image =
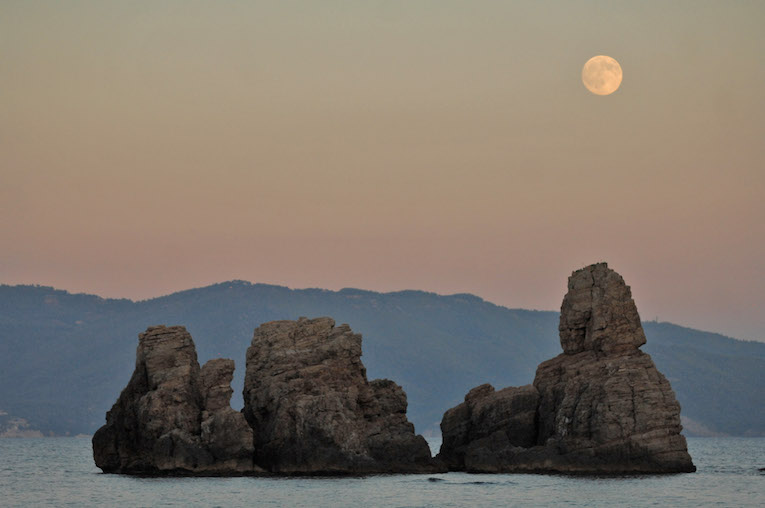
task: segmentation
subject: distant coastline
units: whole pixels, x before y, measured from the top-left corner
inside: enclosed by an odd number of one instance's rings
[[[186,323],[197,341],[201,360],[227,356],[244,366],[244,353],[255,325],[274,319],[294,319],[301,315],[330,315],[363,331],[365,347],[363,360],[371,376],[398,379],[409,397],[408,413],[419,434],[436,437],[444,408],[455,406],[470,388],[486,381],[497,387],[529,384],[538,363],[558,353],[558,312],[508,309],[471,295],[444,296],[424,291],[379,292],[358,290],[289,289],[283,286],[230,281],[139,302],[72,293],[45,286],[0,286],[0,343],[7,348],[0,358],[0,434],[19,435],[10,419],[23,418],[30,425],[18,427],[18,431],[38,431],[46,437],[93,433],[103,422],[103,415],[130,376],[136,335],[150,323]],[[765,365],[765,343],[739,340],[651,319],[641,321],[649,341],[644,348],[671,382],[681,406],[686,436],[765,436],[765,417],[761,412]],[[231,403],[236,410],[242,407],[241,392],[235,392]],[[234,384],[241,387],[244,375],[236,372]]]

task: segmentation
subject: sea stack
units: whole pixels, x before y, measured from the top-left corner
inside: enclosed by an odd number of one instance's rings
[[[200,369],[194,344],[190,334],[181,326],[154,326],[139,335],[135,370],[130,381],[106,417],[106,424],[97,431],[92,440],[95,464],[105,472],[148,475],[167,474],[204,474],[227,475],[250,474],[263,471],[253,463],[253,440],[252,431],[241,413],[234,411],[229,404],[232,391],[230,385],[234,369],[234,361],[225,359],[210,360]]]
[[[559,330],[563,353],[539,366],[532,386],[495,391],[490,385],[483,385],[470,391],[462,404],[446,412],[441,424],[443,442],[439,456],[451,470],[478,472],[548,472],[594,474],[643,473],[674,473],[695,471],[680,424],[680,407],[668,381],[656,368],[650,357],[638,349],[646,340],[631,292],[620,275],[602,262],[574,272],[569,279],[567,292],[562,303]]]
[[[277,321],[266,323],[257,328],[248,351],[244,392],[244,414],[255,433],[254,446],[258,464],[272,472],[283,474],[334,474],[413,473],[433,472],[438,470],[424,438],[414,433],[414,426],[406,419],[407,399],[402,387],[389,380],[367,381],[366,371],[361,361],[361,335],[353,333],[348,325],[335,326],[334,320],[324,317],[315,319],[302,318],[297,321]]]
[[[269,322],[257,328],[247,355],[244,414],[230,408],[234,361],[214,358],[200,368],[193,340],[183,326],[153,326],[139,336],[135,372],[106,418],[106,424],[92,437],[95,464],[105,472],[144,475],[363,474],[382,473],[425,473],[445,470],[432,458],[425,438],[414,434],[414,427],[406,418],[407,401],[403,388],[390,380],[367,381],[365,368],[361,362],[361,336],[327,318]]]

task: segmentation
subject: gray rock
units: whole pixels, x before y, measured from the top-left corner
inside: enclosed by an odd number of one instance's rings
[[[680,425],[680,407],[666,378],[657,370],[650,357],[638,349],[646,340],[630,290],[621,277],[603,262],[572,273],[562,305],[559,330],[564,353],[539,365],[532,387],[523,387],[524,393],[513,391],[502,397],[486,384],[469,392],[464,403],[446,412],[441,425],[444,439],[439,457],[452,469],[482,472],[645,473],[695,472]],[[529,417],[536,397],[536,401],[533,417]]]
[[[253,433],[242,413],[234,410],[230,406],[230,401],[233,391],[231,387],[235,365],[232,359],[211,359],[201,367],[201,391],[203,406],[201,429],[201,441],[212,455],[214,463],[219,470],[228,470],[240,472],[261,472],[260,468],[253,465]]]
[[[228,404],[231,392],[229,384],[233,373],[233,360],[213,360],[200,369],[193,340],[184,327],[156,326],[139,335],[135,370],[128,384],[106,417],[106,424],[97,431],[93,438],[93,451],[96,465],[105,472],[133,474],[249,474],[261,471],[252,462],[252,432],[241,413],[235,412]]]
[[[445,412],[441,426],[442,432],[442,446],[439,458],[444,461],[450,470],[458,470],[474,469],[474,463],[482,463],[496,448],[496,443],[501,442],[503,446],[520,447],[530,447],[536,445],[536,429],[535,420],[538,403],[538,392],[533,386],[511,387],[496,391],[488,383],[472,389],[465,397],[465,402]]]
[[[245,415],[230,408],[234,362],[226,359],[209,360],[200,370],[192,338],[183,327],[152,327],[139,336],[135,373],[92,440],[96,465],[106,472],[133,474],[255,474],[269,472],[284,474],[351,474],[397,472],[434,472],[444,469],[435,465],[425,439],[414,434],[414,427],[406,418],[407,400],[402,388],[390,380],[368,381],[361,359],[361,335],[353,334],[347,324],[336,328],[331,318],[308,319],[267,323],[258,328],[248,353],[245,389]]]
[[[402,472],[433,472],[439,469],[431,457],[427,443],[422,437],[414,434],[414,427],[406,418],[407,398],[399,385],[387,380],[367,381],[365,369],[361,361],[361,336],[352,332],[348,325],[336,326],[332,318],[302,319],[295,321],[277,321],[266,323],[257,328],[248,351],[244,392],[244,414],[255,432],[255,454],[257,463],[272,472],[284,474],[352,474]]]
[[[562,302],[559,328],[561,345],[565,353],[572,354],[584,351],[592,351],[615,354],[634,351],[646,342],[637,309],[632,298],[630,289],[619,274],[608,268],[607,263],[598,263],[574,272],[568,282],[568,291]]]

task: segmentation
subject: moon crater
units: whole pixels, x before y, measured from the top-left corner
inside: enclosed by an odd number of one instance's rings
[[[582,81],[585,87],[591,92],[598,95],[608,95],[614,92],[619,88],[623,76],[621,67],[615,59],[609,56],[599,55],[591,58],[586,62],[582,70]]]

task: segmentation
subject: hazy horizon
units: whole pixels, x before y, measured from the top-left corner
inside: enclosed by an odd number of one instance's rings
[[[642,318],[661,320],[744,339],[765,339],[765,91],[765,2],[493,2],[419,1],[227,3],[192,1],[4,1],[0,7],[0,245],[0,283],[48,285],[74,292],[141,299],[234,279],[296,287],[357,288],[379,291],[414,289],[446,294],[470,293],[505,307],[558,310],[571,271],[604,260],[630,284]],[[616,58],[623,70],[622,86],[610,96],[593,96],[580,82],[583,63],[599,53]]]

